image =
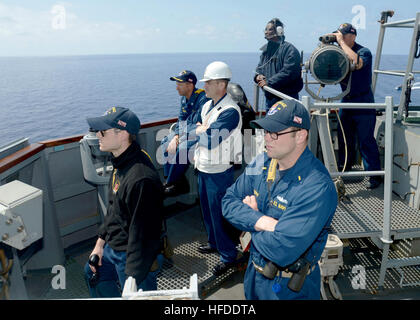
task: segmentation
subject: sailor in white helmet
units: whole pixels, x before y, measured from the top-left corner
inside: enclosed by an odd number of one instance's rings
[[[204,73],[204,78],[200,81],[205,82],[204,87],[207,97],[212,99],[203,105],[201,116],[202,121],[197,124],[196,134],[200,137],[195,152],[195,166],[198,170],[198,186],[204,222],[208,235],[208,243],[199,246],[198,251],[204,253],[219,252],[220,260],[213,270],[214,275],[220,275],[238,263],[240,257],[236,247],[236,241],[232,240],[236,230],[222,217],[221,201],[227,189],[234,181],[234,172],[233,163],[241,163],[242,142],[241,129],[242,123],[240,109],[227,92],[228,83],[232,77],[232,73],[228,65],[224,62],[216,61],[207,66]]]

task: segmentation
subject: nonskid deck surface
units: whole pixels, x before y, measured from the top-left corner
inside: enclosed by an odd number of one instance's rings
[[[383,287],[378,289],[378,283],[382,258],[382,251],[370,239],[379,239],[382,235],[384,200],[384,185],[382,184],[377,189],[371,190],[366,189],[367,178],[359,177],[343,178],[346,190],[347,201],[340,201],[332,223],[332,232],[338,235],[342,240],[346,239],[343,254],[344,264],[336,278],[336,282],[342,292],[344,298],[351,299],[420,299],[420,266],[402,267],[398,269],[392,268],[387,270]],[[412,237],[420,237],[420,212],[410,207],[397,196],[392,193],[391,236],[395,239],[390,248],[389,259],[400,259],[411,256]],[[352,284],[352,281],[361,280],[357,277],[362,271],[365,276],[365,285],[363,289],[357,282]],[[418,285],[406,285],[410,283]]]
[[[343,254],[344,265],[340,269],[338,274],[335,279],[344,300],[361,299],[420,299],[420,266],[401,267],[400,270],[394,269],[388,269],[383,288],[378,288],[378,282],[382,256],[381,252],[369,238],[345,240]],[[395,242],[391,247],[390,254],[390,259],[400,258],[408,255],[411,247],[410,240],[400,240]],[[418,283],[418,285],[406,285],[409,283]],[[403,279],[400,271],[404,274]]]
[[[170,290],[188,288],[191,276],[196,273],[198,277],[199,293],[201,299],[244,299],[242,285],[239,284],[237,292],[231,293],[216,292],[225,283],[233,280],[237,282],[243,279],[243,269],[233,268],[229,270],[224,274],[218,277],[213,276],[212,270],[219,260],[219,255],[215,253],[209,254],[202,254],[197,251],[199,245],[207,242],[207,236],[203,225],[199,206],[195,206],[181,213],[171,217],[167,221],[169,240],[174,249],[174,255],[171,260],[166,260],[158,277],[158,290]],[[83,299],[90,298],[84,278],[84,267],[97,239],[93,238],[83,243],[66,250],[66,261],[64,266],[66,272],[65,289],[54,289],[52,285],[54,274],[48,270],[28,272],[25,280],[29,299]]]
[[[381,261],[381,251],[367,238],[362,239],[351,239],[345,242],[345,247],[343,252],[344,266],[340,268],[339,272],[335,279],[344,300],[359,299],[420,299],[420,288],[416,286],[400,287],[401,275],[397,270],[392,269],[387,272],[383,290],[378,290],[377,286]],[[158,279],[158,289],[161,290],[188,287],[188,283],[191,272],[198,272],[200,285],[200,298],[205,299],[244,299],[243,290],[243,272],[235,272],[231,270],[223,276],[215,279],[209,274],[210,267],[206,267],[206,262],[210,261],[209,266],[219,260],[213,253],[208,260],[199,253],[195,254],[195,243],[188,246],[181,245],[175,248],[174,267],[166,263]],[[35,289],[42,295],[34,296],[34,287],[29,299],[72,299],[89,298],[88,292],[83,279],[83,264],[90,251],[81,254],[69,257],[66,264],[67,286],[65,290],[54,290],[51,286],[46,284],[51,281],[52,274],[38,275],[38,283],[33,279],[36,274],[28,277],[32,284],[39,286]],[[403,285],[408,282],[420,282],[420,270],[418,266],[401,268],[404,273]],[[409,241],[401,240],[393,245],[390,252],[392,259],[406,254],[410,247]],[[361,282],[356,280],[355,284],[351,284],[361,272],[365,273],[365,285]]]
[[[362,178],[346,181],[346,189],[352,203],[339,205],[339,210],[344,210],[348,217],[336,213],[333,224],[333,231],[344,234],[345,246],[343,253],[344,263],[335,279],[344,299],[420,299],[420,290],[418,286],[400,287],[401,273],[396,269],[389,269],[386,274],[383,291],[378,290],[377,286],[381,264],[382,252],[370,239],[370,237],[380,236],[383,202],[383,187],[373,190],[367,190]],[[200,299],[244,299],[243,288],[244,269],[239,271],[232,269],[222,276],[215,278],[212,274],[212,269],[219,259],[217,254],[202,254],[197,251],[198,246],[208,240],[202,220],[200,206],[194,205],[170,217],[167,222],[169,240],[174,249],[173,263],[166,262],[158,279],[158,290],[181,289],[188,286],[191,274],[197,273],[199,285]],[[61,299],[90,298],[84,281],[83,268],[94,245],[95,238],[67,252],[66,269],[66,290],[53,289],[50,282],[54,275],[50,273],[45,274],[29,273],[27,277],[28,294],[30,299]],[[392,221],[393,232],[402,232],[420,227],[420,223],[416,224],[418,217],[417,211],[409,208],[398,198],[393,201],[393,210],[400,213],[394,215]],[[391,245],[390,259],[408,255],[411,247],[410,239],[397,240]],[[420,282],[420,270],[418,266],[400,268],[405,273],[402,284]],[[356,284],[356,290],[351,282],[363,269],[366,276],[365,287]],[[370,225],[371,229],[366,231],[360,227]],[[349,208],[359,209],[353,212]]]
[[[172,268],[169,263],[165,264],[162,272],[158,279],[158,285],[162,290],[187,287],[188,289],[190,276],[196,273],[198,277],[199,292],[200,298],[204,299],[209,297],[221,299],[234,299],[235,297],[244,298],[242,289],[233,296],[224,296],[215,292],[218,289],[225,283],[235,278],[243,272],[243,268],[239,270],[236,268],[229,269],[226,273],[216,278],[212,273],[213,267],[219,262],[219,257],[218,253],[204,254],[197,252],[198,245],[207,243],[207,236],[202,219],[200,207],[196,205],[168,219],[167,224],[169,241],[174,248],[174,255],[172,259]]]
[[[334,217],[332,224],[333,233],[338,235],[342,239],[370,237],[380,237],[382,234],[384,199],[384,185],[382,184],[377,189],[371,190],[366,189],[367,178],[346,178],[344,181],[347,195],[350,201],[340,202]],[[397,196],[392,194],[392,203],[391,235],[401,238],[405,237],[404,235],[410,233],[412,238],[415,233],[420,237],[420,212],[410,207],[406,204]]]

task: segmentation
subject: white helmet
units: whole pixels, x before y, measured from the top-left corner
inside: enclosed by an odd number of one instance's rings
[[[232,76],[232,73],[229,67],[226,63],[220,61],[216,61],[211,63],[206,67],[204,74],[204,78],[199,81],[203,82],[211,80],[220,79],[225,79],[230,80]]]

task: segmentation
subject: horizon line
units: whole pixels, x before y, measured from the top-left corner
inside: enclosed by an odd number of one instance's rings
[[[118,56],[141,55],[158,55],[187,54],[185,55],[194,54],[259,54],[259,51],[240,51],[236,52],[230,51],[211,51],[207,52],[156,52],[146,53],[148,52],[140,53],[102,53],[70,54],[59,54],[47,55],[49,54],[44,55],[40,54],[41,55],[13,55],[15,56],[7,55],[1,55],[0,53],[0,58],[53,58],[76,57],[82,57],[105,56]],[[408,54],[386,53],[382,53],[382,55],[399,56],[408,56]],[[314,52],[305,52],[301,51],[305,55],[310,55]],[[374,56],[377,54],[372,52],[372,55]]]

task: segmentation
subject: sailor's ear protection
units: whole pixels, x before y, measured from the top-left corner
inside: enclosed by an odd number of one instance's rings
[[[280,37],[284,35],[284,30],[282,24],[279,19],[275,18],[274,17],[271,21],[276,27],[276,35]]]
[[[276,28],[277,34],[278,36],[282,36],[284,35],[284,31],[283,27],[279,26]]]

